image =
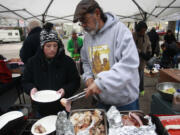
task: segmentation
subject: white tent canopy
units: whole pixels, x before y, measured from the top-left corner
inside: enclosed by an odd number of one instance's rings
[[[27,20],[27,21],[33,18],[37,19],[42,20],[43,17],[42,17],[48,6],[49,5],[50,5],[46,13],[45,21],[55,21],[57,20],[72,21],[74,12],[77,4],[78,4],[80,0],[1,0],[0,3],[0,18],[11,18]],[[147,21],[151,21],[163,18],[164,21],[168,15],[169,16],[175,13],[180,12],[180,0],[96,0],[105,12],[109,11],[119,16],[119,18],[123,21],[134,21],[146,19]],[[173,18],[173,20],[180,20],[180,16],[177,16],[176,19]]]

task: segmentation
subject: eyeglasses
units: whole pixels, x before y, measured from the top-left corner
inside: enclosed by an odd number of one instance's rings
[[[81,26],[86,25],[89,21],[91,17],[92,19],[93,14],[89,14],[91,15],[88,17],[84,17],[80,18],[80,19],[79,22],[80,20],[79,25]]]

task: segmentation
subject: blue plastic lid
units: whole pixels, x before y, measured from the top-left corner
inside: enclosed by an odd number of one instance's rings
[[[180,92],[180,89],[176,89],[177,92]]]

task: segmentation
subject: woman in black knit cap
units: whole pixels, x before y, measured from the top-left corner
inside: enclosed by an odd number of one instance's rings
[[[61,41],[58,37],[58,35],[54,30],[47,28],[45,28],[41,31],[40,36],[40,40],[41,50],[34,56],[29,60],[25,69],[22,81],[24,90],[31,96],[37,92],[37,91],[50,89],[48,90],[54,90],[61,94],[61,97],[63,97],[67,98],[73,95],[78,89],[80,85],[80,78],[74,62],[71,58],[65,55],[63,45]],[[64,109],[61,105],[59,101],[57,103],[52,105],[50,104],[49,106],[35,105],[40,116],[46,116],[52,114],[57,114],[57,112]]]

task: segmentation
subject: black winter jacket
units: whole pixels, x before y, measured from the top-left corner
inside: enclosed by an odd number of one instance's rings
[[[35,27],[35,28],[31,30],[24,42],[22,47],[20,51],[20,57],[22,61],[26,64],[29,58],[35,55],[38,50],[40,47],[40,33],[42,29],[39,27]]]
[[[27,64],[24,71],[23,80],[22,78],[23,86],[24,90],[29,94],[31,89],[35,87],[36,88],[39,90],[49,89],[54,90],[59,90],[60,88],[64,88],[66,93],[65,97],[69,97],[72,96],[75,91],[79,88],[80,84],[80,79],[76,66],[74,62],[71,58],[67,56],[63,53],[55,57],[52,62],[48,63],[41,49],[37,54],[30,59]]]
[[[30,59],[26,65],[22,79],[22,85],[25,91],[29,94],[30,94],[30,90],[35,87],[39,90],[48,90],[46,89],[58,91],[62,87],[65,91],[65,98],[67,98],[71,96],[79,89],[80,85],[80,78],[75,64],[73,60],[62,52],[57,56],[50,62],[46,59],[42,50],[40,50],[36,55],[31,58]],[[53,105],[42,107],[43,106],[38,106],[38,112],[40,112],[41,116],[45,116],[51,114],[57,114],[58,111],[64,109],[60,104],[59,100],[57,104],[52,106]],[[50,112],[44,113],[46,110],[50,110]]]

